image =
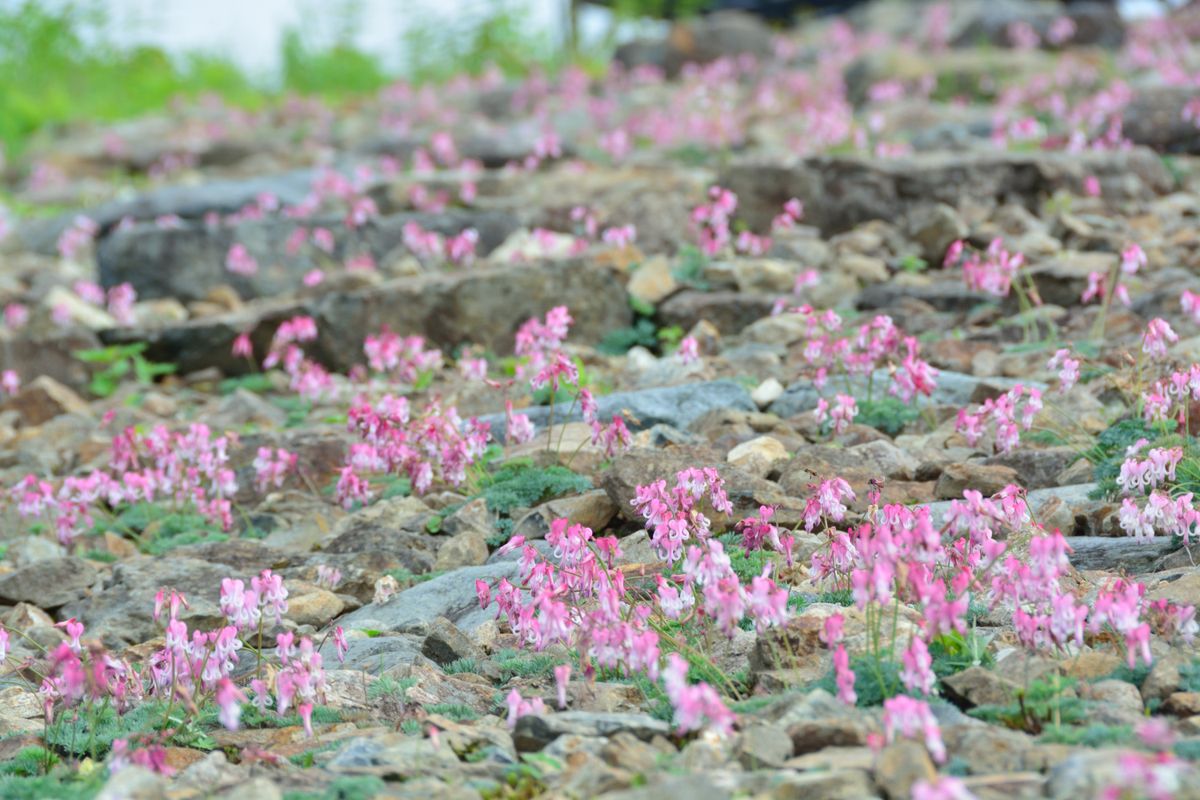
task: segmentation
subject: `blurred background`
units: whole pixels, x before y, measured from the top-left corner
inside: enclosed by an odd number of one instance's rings
[[[79,120],[113,121],[162,108],[174,99],[216,95],[226,104],[253,109],[289,93],[341,100],[372,93],[398,80],[419,84],[495,68],[508,77],[523,77],[537,70],[552,72],[571,62],[595,74],[602,72],[615,47],[638,36],[661,35],[669,24],[663,18],[685,16],[716,7],[749,8],[774,19],[775,24],[856,5],[850,0],[436,0],[0,0],[0,157],[19,155],[42,129]],[[1121,0],[1124,16],[1154,14],[1159,0]]]

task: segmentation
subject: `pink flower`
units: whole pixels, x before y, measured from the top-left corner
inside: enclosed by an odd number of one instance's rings
[[[895,741],[897,737],[911,738],[918,735],[922,736],[926,746],[935,761],[941,763],[947,759],[938,724],[926,702],[903,695],[897,695],[884,702],[883,720],[885,740],[888,744]]]
[[[343,628],[339,625],[334,630],[333,635],[333,639],[335,646],[336,653],[339,663],[344,663],[347,652],[348,654],[349,646]]]
[[[835,405],[830,415],[833,421],[833,429],[835,433],[843,433],[859,412],[854,397],[838,393],[835,398]]]
[[[342,577],[340,570],[322,564],[317,566],[317,585],[326,587],[330,589],[335,589],[340,582]]]
[[[522,444],[530,441],[536,436],[536,430],[528,415],[514,412],[511,400],[506,400],[506,441],[513,444]]]
[[[29,317],[29,313],[27,307],[20,303],[10,303],[4,309],[4,320],[7,327],[14,330],[22,328],[28,323]]]
[[[843,644],[838,644],[833,656],[838,699],[847,705],[852,706],[857,703],[857,696],[854,688],[856,679],[856,675],[850,667],[849,653]]]
[[[901,673],[901,679],[907,689],[926,695],[931,694],[936,678],[932,671],[932,660],[925,643],[920,637],[914,637],[909,646],[902,654],[903,669]]]
[[[20,389],[20,379],[18,375],[14,370],[8,369],[0,373],[0,388],[6,393],[10,395],[16,395]]]
[[[680,342],[676,355],[680,362],[686,366],[699,361],[698,341],[692,336],[688,336],[683,338]]]
[[[912,788],[912,800],[976,800],[976,796],[969,791],[964,783],[958,778],[947,775],[941,775],[931,782],[924,780],[917,781]]]
[[[235,686],[229,678],[223,676],[218,683],[215,699],[220,710],[219,719],[222,725],[227,729],[232,731],[238,728],[241,712],[241,703],[247,700],[245,694]]]
[[[675,721],[680,733],[699,730],[706,719],[713,730],[722,736],[731,733],[735,717],[725,705],[712,687],[708,683],[688,684],[687,675],[689,667],[688,662],[676,652],[667,656],[668,665],[663,672],[663,685],[668,698],[675,710]]]
[[[546,713],[544,702],[540,697],[529,700],[524,699],[515,687],[506,698],[506,704],[508,709],[507,724],[510,731],[514,729],[517,721],[522,717],[533,714],[538,715]]]
[[[107,297],[108,311],[121,326],[132,326],[137,322],[134,313],[134,307],[137,297],[136,291],[130,283],[123,283],[109,289]]]
[[[1180,302],[1182,310],[1191,316],[1192,320],[1195,324],[1200,325],[1200,293],[1195,293],[1185,289],[1181,295]]]
[[[1140,268],[1146,266],[1147,262],[1147,256],[1140,246],[1135,243],[1131,243],[1121,252],[1121,272],[1127,275],[1133,275],[1137,273]]]
[[[568,684],[571,668],[569,664],[555,665],[554,673],[557,691],[558,704],[560,709],[565,709],[567,706],[567,692]]]
[[[624,248],[630,246],[636,239],[636,227],[631,224],[618,227],[611,227],[604,230],[601,236],[602,241],[607,244],[616,248]]]
[[[1091,271],[1087,277],[1087,285],[1081,296],[1081,302],[1085,304],[1095,300],[1103,299],[1106,295],[1106,276],[1103,272],[1097,271]]]
[[[1070,390],[1079,379],[1079,360],[1070,357],[1070,350],[1066,348],[1058,349],[1047,365],[1047,369],[1054,370],[1059,370],[1059,377],[1060,381],[1059,392],[1064,394]]]
[[[495,551],[495,555],[503,555],[519,548],[524,544],[526,538],[522,535],[518,535],[513,537],[505,544]]]
[[[1084,180],[1084,192],[1089,197],[1100,197],[1102,190],[1099,179],[1094,175],[1088,175]]]
[[[844,627],[844,617],[840,614],[833,614],[825,619],[823,629],[819,637],[820,641],[830,648],[834,647],[842,642]]]
[[[232,355],[236,357],[241,357],[253,359],[253,345],[248,332],[243,332],[235,338],[232,348]]]
[[[318,268],[313,268],[304,274],[302,278],[302,282],[304,286],[311,288],[318,286],[324,281],[325,273]]]
[[[1178,336],[1166,321],[1160,318],[1154,318],[1148,325],[1143,337],[1143,352],[1149,355],[1154,360],[1162,360],[1166,358],[1168,345],[1178,341]]]
[[[228,252],[225,263],[226,269],[233,274],[248,276],[256,274],[258,270],[258,263],[249,253],[247,249],[243,244],[235,243]]]

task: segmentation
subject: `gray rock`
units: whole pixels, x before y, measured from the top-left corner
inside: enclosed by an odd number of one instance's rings
[[[597,398],[599,419],[609,419],[613,414],[626,412],[626,421],[631,430],[644,430],[661,423],[681,430],[711,411],[721,409],[756,411],[756,406],[745,388],[730,379],[628,392],[617,392]],[[544,426],[549,418],[549,406],[536,406],[522,410],[536,426]],[[493,436],[501,438],[504,430],[504,415],[497,414],[480,417],[481,421],[492,423]],[[582,413],[575,408],[569,416],[560,408],[555,408],[555,423],[582,420]]]
[[[406,779],[414,775],[456,768],[459,764],[458,759],[448,745],[433,747],[430,742],[421,737],[412,737],[401,734],[394,734],[380,737],[352,739],[340,748],[323,767],[333,773],[370,774]]]
[[[514,216],[503,212],[474,212],[451,210],[436,214],[398,214],[377,219],[355,230],[347,227],[342,217],[291,219],[277,217],[212,228],[196,221],[178,228],[162,229],[148,222],[124,231],[116,231],[101,239],[97,253],[101,281],[106,287],[126,282],[134,286],[140,299],[174,297],[184,301],[203,299],[216,285],[230,284],[242,298],[267,297],[299,289],[303,275],[319,265],[310,247],[293,256],[286,255],[286,240],[297,228],[324,227],[335,233],[334,259],[340,262],[352,254],[369,253],[377,262],[403,243],[403,227],[412,221],[444,235],[454,235],[471,226],[480,232],[479,252],[486,255],[518,227]],[[260,265],[256,274],[248,276],[232,274],[224,266],[231,245],[241,243]]]
[[[960,9],[958,31],[952,43],[958,47],[977,47],[981,41],[1000,47],[1014,47],[1010,34],[1010,26],[1020,23],[1028,24],[1047,46],[1046,35],[1053,22],[1061,16],[1068,16],[1075,24],[1075,32],[1069,41],[1070,45],[1096,45],[1109,48],[1118,48],[1125,38],[1124,24],[1116,2],[1074,2],[1063,6],[1057,3],[1040,3],[1027,0],[992,0],[986,2],[964,3],[966,14]]]
[[[654,66],[663,70],[671,77],[678,75],[684,65],[690,63],[703,64],[725,57],[752,55],[765,60],[772,55],[772,32],[759,18],[739,12],[728,11],[695,18],[685,23],[678,35],[672,35],[660,40],[638,39],[618,47],[613,58],[625,67]]]
[[[1162,86],[1158,87],[1139,87],[1133,94],[1132,100],[1123,113],[1122,133],[1135,143],[1147,146],[1162,152],[1200,154],[1200,126],[1183,118],[1183,109],[1186,103],[1195,97],[1196,93],[1193,87]]]
[[[383,604],[370,604],[341,618],[338,623],[347,628],[372,629],[383,631],[396,631],[443,616],[455,624],[460,630],[469,633],[485,622],[495,617],[495,609],[481,610],[475,592],[475,581],[480,578],[492,584],[504,577],[515,582],[519,571],[515,560],[461,568],[414,586],[395,595]]]
[[[348,648],[343,665],[336,660],[336,646],[330,637],[320,648],[326,666],[335,665],[348,670],[361,670],[373,675],[384,674],[398,667],[407,667],[418,661],[425,663],[420,650],[420,636],[405,634],[369,636],[352,634],[354,630],[372,629],[370,625],[356,625],[347,615],[336,622],[346,631]]]
[[[560,736],[569,735],[596,737],[608,737],[623,732],[632,734],[645,742],[657,736],[669,736],[671,728],[668,723],[645,714],[592,712],[588,711],[567,711],[545,715],[528,715],[518,719],[513,734],[514,742],[518,750],[524,752],[540,750]]]
[[[83,598],[98,579],[97,570],[89,563],[76,557],[62,557],[37,560],[0,578],[0,600],[10,603],[26,602],[43,609],[53,609]]]
[[[148,341],[147,359],[176,364],[181,374],[215,366],[231,376],[245,372],[248,365],[230,353],[234,338],[249,330],[257,353],[266,352],[278,324],[300,313],[315,317],[320,338],[305,348],[308,355],[341,372],[362,361],[362,341],[386,325],[393,331],[424,335],[433,345],[447,349],[470,342],[497,353],[511,353],[516,329],[530,317],[542,315],[554,305],[568,304],[575,320],[571,333],[572,342],[595,343],[608,331],[630,325],[632,316],[622,284],[610,270],[595,269],[581,260],[560,260],[477,269],[467,273],[441,274],[392,280],[366,289],[329,292],[313,300],[264,303],[252,311],[232,312],[155,330],[117,329],[103,332],[106,344]]]
[[[118,200],[87,209],[85,214],[97,223],[103,233],[127,216],[135,220],[153,220],[160,216],[174,214],[186,220],[199,220],[210,211],[227,214],[241,209],[264,193],[274,194],[283,206],[300,204],[310,191],[317,172],[306,169],[283,173],[242,179],[213,181],[198,185],[172,185],[143,193],[129,200]],[[78,212],[71,212],[51,219],[31,221],[18,229],[17,235],[29,248],[43,254],[55,255],[58,237],[72,224]]]
[[[1011,199],[1035,211],[1044,197],[1061,188],[1080,190],[1086,176],[1095,174],[1104,185],[1106,199],[1148,199],[1172,190],[1174,182],[1155,153],[1143,147],[1117,153],[1009,152],[923,153],[904,158],[881,160],[844,156],[820,156],[787,161],[761,156],[746,156],[727,167],[716,183],[735,192],[739,199],[738,216],[754,230],[766,230],[787,199],[796,197],[805,203],[806,221],[826,234],[842,232],[870,219],[900,220],[917,206],[941,203],[957,208],[967,201],[989,205]]]
[[[108,646],[139,644],[159,634],[152,617],[154,596],[161,587],[175,588],[187,596],[189,608],[181,610],[180,618],[192,627],[209,627],[220,623],[223,617],[217,604],[221,579],[228,577],[250,578],[251,574],[238,574],[228,565],[204,559],[173,555],[169,558],[140,557],[115,564],[111,577],[95,589],[89,597],[70,603],[63,608],[62,616],[74,616],[84,623],[90,635],[101,638]]]
[[[459,660],[466,659],[481,660],[484,655],[483,651],[455,625],[444,617],[438,617],[429,623],[429,632],[424,639],[421,646],[421,653],[442,667]]]
[[[686,289],[675,294],[660,305],[658,311],[663,323],[689,330],[702,320],[710,322],[723,334],[737,333],[759,319],[769,316],[779,295],[765,292],[720,291],[703,291]]]
[[[66,551],[62,545],[41,536],[27,536],[10,543],[5,555],[16,567],[23,567],[42,560],[65,557]]]

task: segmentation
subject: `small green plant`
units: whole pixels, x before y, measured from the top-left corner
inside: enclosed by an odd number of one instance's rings
[[[1066,694],[1077,684],[1076,680],[1055,674],[1045,680],[1035,680],[1026,688],[1018,688],[1014,702],[1001,705],[982,705],[970,710],[970,715],[983,720],[1001,724],[1014,729],[1037,735],[1049,729],[1060,729],[1065,725],[1072,725],[1084,717],[1084,703],[1076,696]]]
[[[81,361],[102,366],[100,370],[92,375],[88,390],[99,397],[110,397],[118,388],[122,379],[131,374],[139,385],[146,386],[152,384],[156,378],[174,373],[176,369],[176,365],[151,362],[145,358],[143,354],[148,346],[144,341],[125,345],[114,345],[102,348],[76,350],[74,356]]]
[[[386,785],[382,779],[374,776],[342,776],[335,779],[321,792],[288,792],[283,795],[284,800],[370,800],[381,795],[386,792]]]
[[[561,465],[542,467],[535,466],[530,459],[512,459],[494,473],[485,475],[480,481],[481,488],[477,495],[485,499],[488,511],[499,516],[494,523],[497,533],[488,544],[499,545],[507,541],[512,528],[511,512],[518,508],[528,508],[557,497],[587,491],[593,487],[591,480]]]
[[[1112,725],[1096,723],[1081,727],[1061,727],[1048,729],[1039,737],[1041,742],[1098,748],[1116,746],[1125,746],[1135,743],[1135,738],[1132,725]]]
[[[857,402],[859,412],[855,422],[869,426],[892,436],[902,433],[905,428],[920,417],[920,413],[915,405],[905,403],[896,397],[886,396],[876,400],[868,399]]]
[[[639,317],[632,326],[612,330],[605,334],[598,346],[598,350],[607,355],[623,355],[635,346],[639,346],[652,350],[658,342],[656,328],[653,321],[647,317]]]
[[[459,658],[444,667],[445,674],[453,674],[474,673],[478,672],[478,664],[475,659],[467,658]]]
[[[456,722],[469,722],[478,719],[479,715],[471,707],[461,704],[444,703],[442,704],[434,704],[424,707],[425,711],[430,714],[434,714],[444,716]]]
[[[909,273],[920,273],[924,271],[928,268],[928,262],[918,256],[910,254],[900,259],[899,266],[902,271]]]
[[[398,680],[388,676],[381,676],[367,688],[367,697],[372,700],[387,696],[402,697],[406,690],[416,685],[416,679],[410,677]]]
[[[693,245],[686,245],[680,248],[678,261],[671,273],[679,283],[702,291],[706,291],[709,287],[703,276],[709,260],[707,256],[698,248]]]
[[[544,653],[531,655],[519,653],[515,651],[506,649],[499,653],[496,660],[501,676],[501,681],[506,682],[515,677],[526,678],[533,678],[544,677],[552,674],[554,667],[566,662],[564,658]]]

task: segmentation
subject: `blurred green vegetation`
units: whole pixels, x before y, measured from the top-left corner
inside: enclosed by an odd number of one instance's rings
[[[18,157],[40,131],[83,121],[111,122],[159,110],[178,98],[189,100],[211,95],[237,107],[257,109],[293,94],[317,95],[332,103],[374,93],[400,78],[413,82],[444,81],[461,74],[478,75],[493,65],[508,77],[522,77],[536,70],[552,75],[567,64],[579,64],[593,71],[602,69],[602,58],[567,52],[559,33],[533,24],[527,0],[487,0],[454,15],[436,14],[410,22],[398,47],[403,56],[399,71],[389,71],[378,57],[354,47],[355,34],[363,27],[360,0],[331,0],[306,6],[304,30],[287,30],[281,44],[279,74],[272,79],[248,75],[229,56],[213,53],[168,54],[158,47],[121,45],[113,35],[114,24],[100,0],[0,0],[0,153]]]

